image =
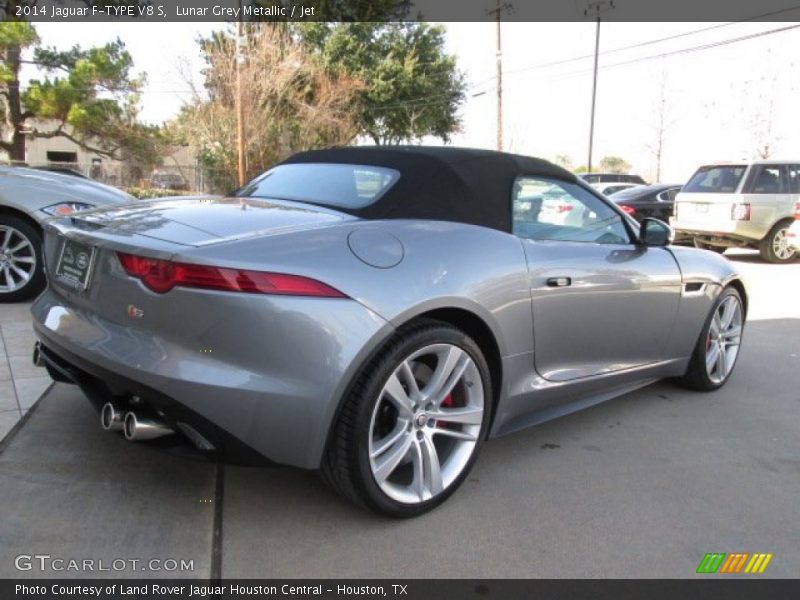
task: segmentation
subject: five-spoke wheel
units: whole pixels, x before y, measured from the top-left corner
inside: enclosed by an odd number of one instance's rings
[[[384,493],[398,502],[414,503],[430,500],[452,484],[468,463],[479,437],[483,420],[485,398],[480,374],[473,360],[466,351],[453,344],[432,344],[413,352],[396,367],[381,391],[372,413],[368,445],[371,470],[377,484]]]
[[[722,384],[733,369],[739,349],[742,334],[743,314],[740,300],[734,295],[728,295],[716,308],[710,324],[706,342],[706,369],[710,380],[716,384]]]
[[[736,363],[742,338],[744,322],[744,308],[740,294],[734,287],[726,287],[716,300],[705,324],[691,358],[687,371],[680,381],[692,389],[704,391],[714,390],[722,386],[729,378]]]
[[[798,253],[790,241],[788,233],[792,221],[784,221],[776,224],[760,243],[759,248],[761,256],[769,262],[776,263],[787,263],[793,261],[796,257]]]
[[[431,509],[446,499],[463,481],[472,466],[487,429],[492,406],[490,376],[487,363],[477,344],[461,331],[451,326],[433,321],[425,321],[404,329],[363,369],[343,407],[335,428],[333,437],[322,466],[323,477],[336,490],[350,499],[390,516],[413,516]]]

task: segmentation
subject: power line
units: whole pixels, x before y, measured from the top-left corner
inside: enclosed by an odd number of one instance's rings
[[[800,24],[787,26],[694,46],[599,66],[601,70],[619,67],[680,54],[702,51],[783,32],[799,28]],[[762,14],[740,21],[726,23],[630,45],[601,52],[601,56],[650,45],[736,24],[753,21],[789,11],[800,9],[799,5],[792,8]],[[398,102],[390,105],[370,109],[377,112],[408,107],[424,107],[449,102],[452,94],[448,93],[438,93],[419,97],[412,100]],[[590,54],[526,67],[505,72],[504,75],[515,75],[522,72],[579,61],[594,56]],[[141,94],[155,93],[194,94],[194,90],[185,89],[163,90],[142,90],[134,93]],[[583,75],[591,70],[581,70],[555,77],[555,81]],[[467,86],[465,90],[468,93],[495,79],[491,77],[478,83]]]
[[[775,16],[781,14],[800,10],[800,4],[789,8],[760,14],[739,21],[727,22],[664,37],[602,51],[600,55],[608,55],[657,44],[694,35],[701,33],[735,25],[751,22]],[[594,53],[521,67],[505,71],[505,75],[513,75],[524,72],[552,67],[593,58]],[[493,80],[493,76],[474,84],[476,87]]]
[[[800,23],[779,28],[759,32],[700,45],[637,58],[607,65],[600,65],[599,69],[603,70],[666,57],[672,55],[702,51],[770,35],[780,33],[798,28]],[[388,110],[407,106],[418,107],[439,104],[447,101],[446,94],[432,94],[432,95],[420,97],[414,100],[394,104],[383,107],[376,107],[371,110]],[[579,70],[554,78],[558,80],[566,79],[591,73],[590,69]],[[479,84],[467,87],[467,91],[477,88]]]
[[[681,54],[687,54],[700,51],[712,49],[744,41],[746,41],[770,35],[784,32],[800,28],[800,24],[796,24],[787,26],[745,35],[700,45],[637,58],[599,66],[600,70],[615,68],[652,60],[665,58],[671,56]],[[585,69],[580,71],[575,71],[556,78],[558,80],[565,79],[590,73],[590,70]]]

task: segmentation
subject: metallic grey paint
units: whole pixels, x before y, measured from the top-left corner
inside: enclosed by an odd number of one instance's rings
[[[728,261],[712,253],[687,248],[530,241],[488,228],[447,222],[406,220],[369,221],[294,202],[205,198],[146,203],[131,209],[89,211],[77,219],[61,219],[48,224],[44,249],[50,275],[64,236],[92,244],[99,250],[89,291],[75,290],[54,280],[33,306],[35,330],[45,346],[63,348],[86,361],[159,390],[192,409],[273,461],[308,468],[318,467],[341,400],[362,365],[402,325],[433,310],[456,309],[480,319],[493,336],[500,355],[492,437],[616,396],[661,378],[682,374],[716,296],[738,276]],[[156,295],[125,273],[113,252],[117,250],[185,262],[287,273],[318,279],[348,295],[349,299],[273,296],[178,288]],[[550,277],[570,277],[572,286],[556,289],[545,284]],[[142,318],[130,319],[125,312],[130,303],[143,312]]]

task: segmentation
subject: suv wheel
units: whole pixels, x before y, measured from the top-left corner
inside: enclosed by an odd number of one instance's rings
[[[797,254],[796,250],[790,242],[788,236],[788,231],[791,221],[782,221],[775,225],[759,244],[759,250],[763,259],[772,263],[787,263],[792,261],[796,258]]]
[[[39,294],[45,286],[45,280],[41,257],[42,237],[38,230],[27,222],[17,217],[9,215],[0,215],[0,302],[15,302],[29,299]]]

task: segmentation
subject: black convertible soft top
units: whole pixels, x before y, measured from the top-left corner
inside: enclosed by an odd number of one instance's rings
[[[400,172],[400,179],[384,194],[367,207],[337,209],[367,219],[398,219],[402,218],[452,221],[483,226],[510,232],[512,225],[512,212],[511,201],[513,185],[517,177],[526,176],[547,177],[569,182],[578,181],[573,174],[546,161],[530,157],[488,150],[451,147],[405,146],[363,146],[307,151],[293,155],[281,164],[304,163],[331,163],[352,164],[390,168]]]

